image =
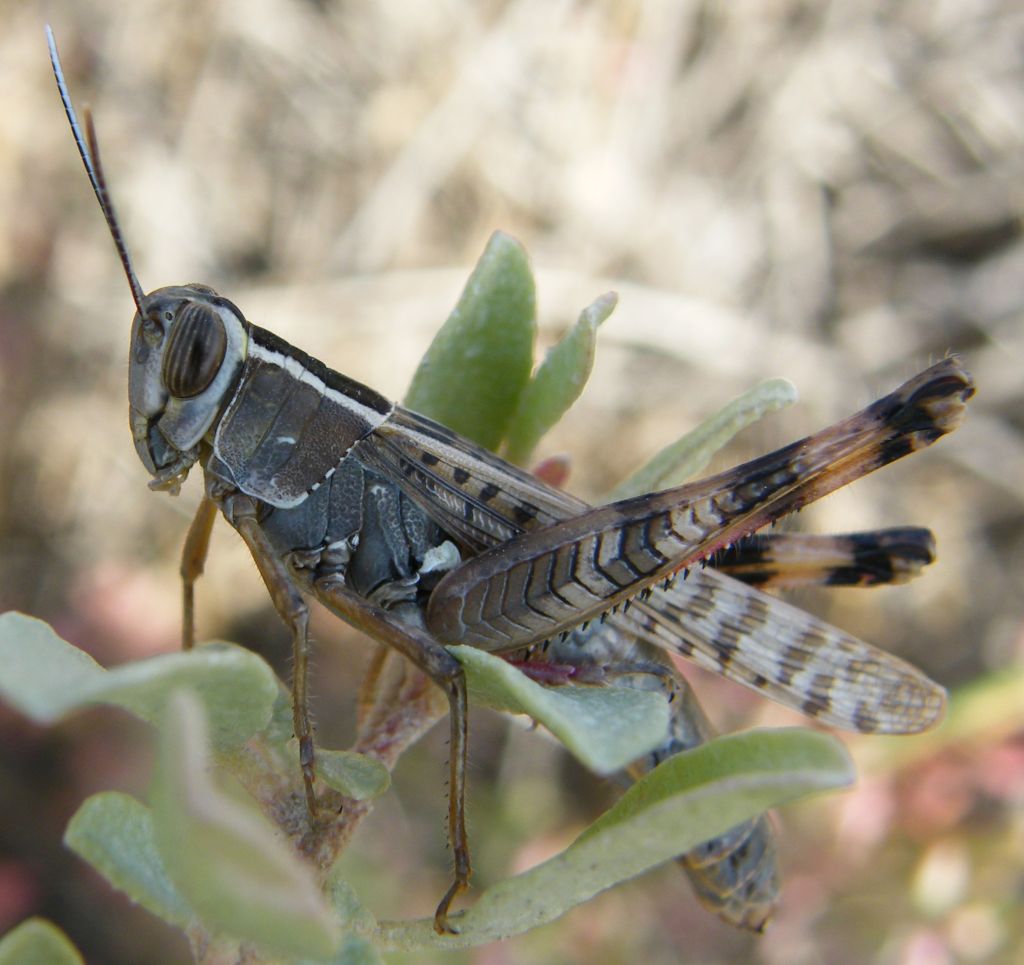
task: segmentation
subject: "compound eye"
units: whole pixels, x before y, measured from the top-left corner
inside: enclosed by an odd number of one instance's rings
[[[174,397],[186,399],[196,396],[209,387],[221,367],[227,347],[227,336],[223,323],[216,311],[207,305],[189,301],[180,308],[163,356],[162,378],[167,391]]]

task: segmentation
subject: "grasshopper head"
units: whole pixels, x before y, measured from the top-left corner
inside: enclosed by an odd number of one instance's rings
[[[145,467],[153,475],[152,488],[176,490],[199,454],[198,445],[230,396],[247,349],[247,324],[237,307],[206,286],[194,284],[159,289],[144,297],[132,323],[129,368],[130,423],[135,447]]]
[[[247,324],[236,306],[207,286],[196,284],[158,289],[146,296],[135,273],[105,181],[91,115],[86,110],[84,137],[69,94],[52,30],[46,29],[52,66],[74,139],[122,263],[137,310],[132,324],[129,369],[130,424],[137,452],[152,477],[151,487],[175,492],[199,456],[199,444],[225,403],[244,359],[247,345]]]

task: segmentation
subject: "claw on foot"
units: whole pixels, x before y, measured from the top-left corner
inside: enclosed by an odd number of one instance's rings
[[[448,934],[452,935],[459,934],[459,929],[449,923],[448,918],[449,909],[456,897],[468,888],[468,881],[458,876],[453,882],[442,899],[435,913],[434,920],[434,929],[439,934]]]

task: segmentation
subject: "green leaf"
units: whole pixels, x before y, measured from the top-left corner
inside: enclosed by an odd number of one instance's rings
[[[207,709],[214,745],[219,749],[235,748],[268,724],[280,685],[264,660],[237,645],[213,642],[191,651],[157,656],[107,671],[85,653],[60,638],[45,622],[13,612],[0,615],[0,696],[38,723],[51,723],[80,707],[102,703],[118,705],[152,723],[157,723],[169,694],[184,685],[196,691]]]
[[[322,749],[316,750],[316,768],[317,776],[331,787],[348,797],[359,801],[374,798],[384,793],[390,785],[391,779],[388,769],[377,759],[356,752]]]
[[[81,703],[81,693],[101,681],[106,672],[92,657],[62,640],[45,622],[18,612],[6,612],[0,616],[0,695],[8,703],[36,722],[46,724],[53,722]]]
[[[128,795],[116,792],[102,792],[87,799],[73,817],[65,831],[64,843],[95,868],[115,887],[158,917],[184,928],[193,920],[194,915],[167,875],[155,843],[151,811],[145,805]]]
[[[34,917],[23,922],[12,930],[0,940],[0,965],[83,965],[83,958],[61,929],[43,918]]]
[[[292,957],[327,958],[335,953],[341,937],[334,915],[321,894],[311,867],[302,862],[245,794],[228,794],[213,782],[202,703],[187,690],[171,695],[161,733],[160,752],[153,791],[154,838],[168,875],[205,925],[215,934],[231,936]]]
[[[450,918],[461,934],[449,938],[434,935],[430,919],[404,923],[381,923],[384,949],[471,946],[520,934],[553,920],[603,890],[685,852],[765,810],[804,795],[852,783],[852,765],[842,745],[829,736],[805,730],[756,731],[718,739],[693,750],[670,758],[626,792],[621,800],[562,853],[527,872],[488,888],[468,911]]]
[[[436,335],[415,374],[404,404],[493,450],[500,444],[532,369],[535,332],[535,289],[527,255],[517,241],[498,231],[490,239],[453,312]]]
[[[696,428],[662,450],[643,467],[615,488],[607,497],[608,501],[614,501],[680,485],[693,477],[707,465],[712,457],[740,431],[766,414],[794,403],[798,397],[796,387],[786,379],[775,378],[763,381],[732,401]]]
[[[374,917],[362,906],[350,885],[340,877],[336,867],[329,877],[326,887],[326,891],[342,928],[346,933],[338,950],[329,961],[330,965],[382,965],[383,961],[369,937],[376,931],[377,923]],[[300,965],[314,965],[311,961],[303,961]]]
[[[591,372],[595,353],[597,328],[613,311],[619,298],[613,291],[601,296],[583,310],[576,324],[548,353],[524,391],[509,427],[507,442],[507,456],[514,463],[525,464],[539,440],[562,416],[578,398]]]
[[[469,646],[453,646],[448,648],[465,668],[471,699],[500,711],[527,714],[550,731],[589,769],[600,774],[613,773],[654,748],[665,738],[668,726],[668,702],[661,693],[614,687],[543,687],[502,659]]]
[[[279,688],[279,681],[263,659],[237,645],[221,642],[211,642],[191,651],[161,655],[116,668],[106,674],[104,681],[82,694],[85,701],[118,704],[154,724],[162,716],[168,697],[176,690],[187,686],[202,702],[207,715],[212,744],[219,749],[236,747],[267,726]]]
[[[376,930],[377,922],[373,915],[362,905],[352,887],[342,876],[342,872],[336,864],[329,875],[325,889],[326,894],[331,903],[340,924],[346,931],[358,934],[370,934]]]
[[[346,935],[336,953],[328,959],[300,959],[297,965],[383,965],[384,961],[371,942],[362,936]]]

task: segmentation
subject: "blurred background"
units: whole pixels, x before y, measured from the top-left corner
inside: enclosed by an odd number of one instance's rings
[[[778,816],[785,895],[776,921],[761,939],[734,933],[703,912],[671,866],[608,893],[535,934],[442,960],[474,962],[1022,962],[1024,879],[1024,332],[1024,9],[1010,0],[838,0],[378,2],[271,0],[0,3],[0,440],[0,604],[44,618],[107,667],[178,647],[178,552],[201,486],[192,478],[178,500],[149,492],[127,430],[126,362],[131,299],[69,134],[49,68],[42,23],[53,23],[76,104],[93,106],[113,196],[144,288],[202,280],[234,300],[250,317],[333,366],[397,399],[493,229],[509,231],[524,243],[536,268],[543,342],[550,342],[601,291],[618,290],[621,306],[603,328],[593,384],[540,453],[572,453],[571,490],[593,500],[665,443],[765,376],[786,375],[800,388],[802,403],[746,431],[714,465],[723,469],[850,413],[949,351],[961,352],[979,387],[963,428],[940,444],[806,510],[790,527],[826,532],[915,523],[935,530],[940,559],[909,587],[803,592],[797,602],[916,663],[952,690],[959,712],[937,735],[899,740],[844,737],[862,768],[858,789],[794,806]],[[114,892],[59,842],[66,821],[87,795],[110,787],[145,795],[152,748],[146,727],[120,713],[96,710],[44,731],[0,706],[0,933],[36,912],[57,921],[93,962],[187,962],[185,940]],[[482,711],[471,720],[470,829],[480,887],[541,859],[569,842],[615,795],[538,737]],[[430,914],[447,881],[443,735],[435,731],[399,764],[394,784],[344,860],[366,904],[381,918]],[[288,642],[242,544],[221,524],[198,596],[200,635],[243,642],[287,672]],[[353,737],[355,688],[373,648],[318,612],[315,693],[321,743],[341,747]],[[722,730],[801,723],[800,718],[723,681],[691,674],[707,709]]]

